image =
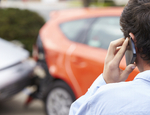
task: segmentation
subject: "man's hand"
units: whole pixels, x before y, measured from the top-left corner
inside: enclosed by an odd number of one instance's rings
[[[124,81],[127,79],[129,74],[133,71],[136,66],[133,64],[128,65],[125,70],[121,70],[119,67],[121,60],[123,57],[125,53],[126,49],[126,48],[128,44],[129,39],[127,37],[126,39],[122,38],[117,40],[116,40],[110,43],[110,46],[109,46],[107,55],[105,59],[105,63],[104,67],[103,76],[106,83],[112,83]]]

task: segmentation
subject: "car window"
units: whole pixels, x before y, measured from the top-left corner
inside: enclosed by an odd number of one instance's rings
[[[123,34],[121,30],[120,31],[120,27],[119,23],[120,17],[99,17],[101,18],[97,18],[97,19],[90,29],[89,29],[86,39],[86,44],[90,46],[97,47],[105,49],[108,49],[108,47],[111,41],[112,41],[119,38],[123,37]]]
[[[76,41],[78,38],[76,37],[80,35],[78,34],[81,34],[82,31],[88,28],[89,22],[93,19],[91,18],[87,18],[89,19],[85,19],[75,20],[71,21],[60,24],[60,27],[62,31],[67,38],[72,41]]]

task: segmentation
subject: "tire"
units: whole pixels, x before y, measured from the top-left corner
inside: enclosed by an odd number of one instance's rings
[[[69,110],[72,103],[75,99],[75,98],[74,94],[69,86],[64,82],[60,80],[56,81],[55,81],[52,87],[47,94],[45,100],[45,106],[46,114],[49,115],[67,115],[69,114]]]

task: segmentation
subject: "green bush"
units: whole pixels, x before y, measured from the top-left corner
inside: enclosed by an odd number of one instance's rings
[[[24,44],[26,50],[27,49],[31,54],[32,50],[32,47],[35,42],[38,35],[39,30],[45,22],[43,18],[38,15],[37,13],[27,10],[23,10],[11,8],[6,8],[8,9],[0,9],[0,37],[9,41],[16,40],[17,40]]]
[[[103,7],[115,6],[117,5],[113,2],[115,1],[105,0],[103,1],[105,2],[101,2],[97,0],[93,0],[90,4],[90,6]]]

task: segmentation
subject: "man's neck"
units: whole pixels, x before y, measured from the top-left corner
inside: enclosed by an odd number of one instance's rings
[[[138,55],[137,56],[137,66],[140,72],[147,71],[145,70],[150,70],[150,64],[145,61]]]

